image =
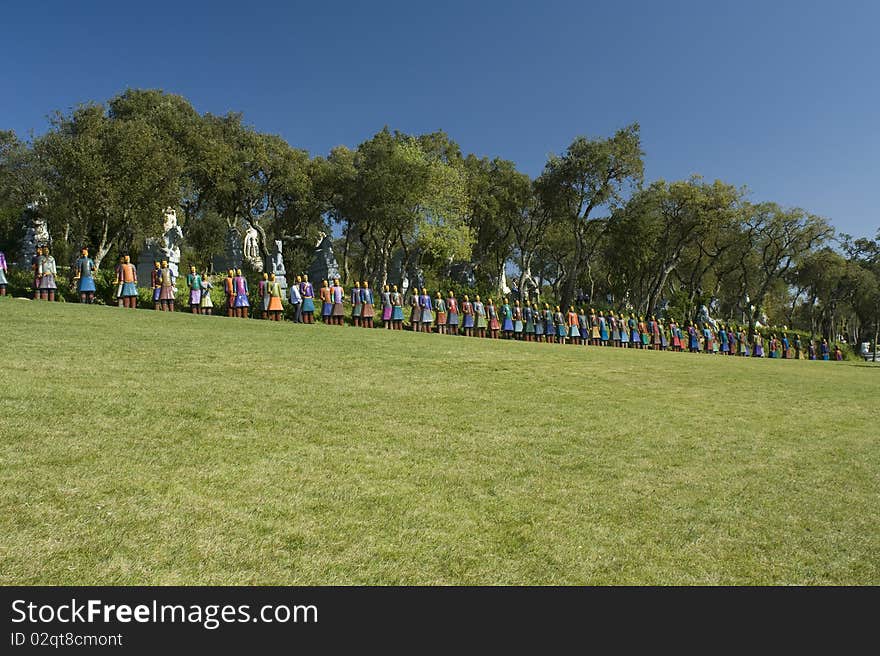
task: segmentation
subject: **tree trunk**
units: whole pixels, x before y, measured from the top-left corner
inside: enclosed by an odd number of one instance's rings
[[[878,347],[878,337],[880,337],[880,321],[875,321],[875,325],[874,338],[872,348],[873,348],[872,355],[872,361],[876,361],[876,355]]]
[[[346,285],[350,278],[349,269],[349,257],[350,235],[350,226],[347,222],[345,232],[345,239],[343,251],[343,275]]]
[[[102,232],[100,241],[94,259],[96,269],[100,269],[101,263],[112,247],[113,240],[107,241],[108,225],[106,221],[102,225]]]
[[[756,332],[756,326],[758,315],[760,311],[760,306],[756,305],[755,310],[748,313],[748,331],[749,341],[753,340]]]
[[[530,295],[527,290],[527,284],[531,284],[534,288],[536,285],[534,279],[531,273],[531,267],[532,255],[522,258],[521,264],[519,280],[518,284],[523,302],[529,302]]]
[[[591,305],[595,304],[594,298],[595,286],[595,280],[592,273],[592,269],[591,262],[587,262],[587,271],[588,277],[590,284],[589,301]]]
[[[399,233],[396,238],[401,248],[403,255],[401,259],[401,282],[400,289],[401,293],[405,293],[406,289],[413,286],[414,281],[408,279],[410,271],[414,274],[417,267],[413,264],[417,259],[416,254],[412,250],[408,248],[402,236]],[[404,279],[408,283],[404,288]]]
[[[260,244],[264,260],[271,261],[271,253],[268,247],[268,242],[266,233],[263,227],[258,222],[254,221],[252,224],[259,236],[258,240]]]
[[[568,307],[573,301],[575,287],[579,273],[580,263],[583,253],[583,237],[579,226],[575,232],[575,252],[572,261],[572,265],[566,276],[565,284],[562,289],[561,307]]]
[[[663,289],[665,286],[670,273],[676,265],[672,264],[670,265],[666,265],[661,269],[661,274],[649,292],[647,300],[646,314],[653,314]]]
[[[787,320],[787,325],[792,327],[793,323],[793,317],[796,309],[797,303],[799,296],[799,292],[794,298],[788,313]]]
[[[380,271],[381,281],[381,285],[380,289],[384,289],[384,287],[388,282],[388,268],[390,256],[390,242],[386,239],[383,243],[381,255],[381,267]]]

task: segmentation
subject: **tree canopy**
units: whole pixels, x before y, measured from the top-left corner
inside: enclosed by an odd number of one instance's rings
[[[13,260],[20,243],[26,207],[47,221],[59,262],[74,260],[79,246],[90,246],[99,265],[107,256],[138,253],[147,237],[159,235],[164,208],[177,208],[186,238],[184,253],[190,263],[206,269],[225,246],[228,231],[256,230],[262,255],[269,256],[271,240],[284,240],[288,272],[307,269],[319,233],[330,234],[346,279],[399,284],[402,276],[423,276],[428,285],[497,293],[506,274],[524,294],[563,305],[581,304],[690,318],[705,304],[715,315],[754,327],[765,319],[835,336],[844,333],[853,341],[878,330],[880,299],[880,239],[836,234],[828,219],[801,209],[752,199],[746,189],[727,182],[694,176],[684,180],[646,182],[639,124],[628,125],[607,137],[576,136],[563,152],[549,155],[543,171],[534,180],[509,160],[466,153],[445,131],[409,135],[386,127],[356,146],[337,146],[328,153],[314,155],[247,124],[241,114],[199,114],[186,98],[158,90],[129,89],[103,103],[91,102],[51,115],[47,132],[28,141],[9,131],[0,131],[0,246]]]

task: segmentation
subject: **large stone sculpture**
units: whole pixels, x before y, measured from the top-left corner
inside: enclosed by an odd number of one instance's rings
[[[506,271],[503,266],[502,268],[501,274],[499,278],[498,287],[499,290],[502,295],[506,295],[510,294],[511,290],[507,283]]]
[[[164,213],[162,248],[165,257],[162,259],[168,261],[169,267],[176,278],[179,277],[179,267],[181,259],[181,254],[180,245],[183,239],[183,232],[177,221],[176,211],[172,208],[167,208]]]
[[[476,278],[473,266],[470,262],[457,262],[449,266],[448,273],[448,277],[452,280],[461,285],[472,287],[476,286]]]
[[[161,262],[164,256],[164,254],[159,245],[159,239],[153,238],[147,238],[139,254],[136,268],[137,274],[138,286],[142,288],[147,288],[151,286],[151,273],[154,267],[154,262]]]
[[[398,284],[400,292],[405,296],[410,287],[423,288],[426,283],[423,269],[410,265],[404,270],[403,254],[402,250],[398,249],[393,254],[389,264],[388,279],[389,284]]]
[[[19,263],[22,268],[29,269],[36,254],[36,248],[50,245],[51,241],[46,222],[39,214],[39,202],[36,201],[29,204],[24,214],[23,220],[25,224],[25,234],[22,240],[20,251],[20,259]]]
[[[147,238],[139,255],[137,267],[138,286],[143,287],[150,287],[150,274],[156,261],[168,261],[169,267],[175,278],[179,277],[179,267],[181,259],[181,251],[180,246],[183,240],[183,233],[176,216],[176,210],[169,207],[163,213],[163,235],[159,238]]]
[[[325,280],[331,280],[334,278],[340,278],[339,266],[333,252],[331,240],[325,233],[321,232],[315,250],[313,260],[308,270],[309,279],[314,282],[316,289],[320,286],[320,281]]]
[[[706,324],[710,325],[714,328],[718,327],[717,326],[716,320],[711,317],[707,306],[704,304],[700,306],[697,316],[697,321],[701,324]]]
[[[251,269],[257,272],[261,272],[264,270],[262,257],[260,256],[259,241],[259,233],[253,225],[249,225],[244,237],[243,250],[243,257],[245,262],[249,265]]]
[[[286,297],[286,290],[288,286],[286,279],[286,272],[283,261],[282,248],[282,240],[275,240],[275,248],[267,267],[268,272],[275,275],[275,280],[278,282]]]
[[[224,254],[215,256],[212,263],[214,271],[222,273],[231,269],[235,270],[241,268],[243,263],[243,251],[240,234],[235,227],[229,226],[227,230],[225,248]]]

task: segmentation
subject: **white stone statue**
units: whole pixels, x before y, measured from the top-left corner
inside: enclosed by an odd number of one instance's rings
[[[178,223],[175,209],[169,207],[164,211],[163,234],[163,242],[160,248],[164,259],[168,261],[171,270],[175,277],[179,277],[179,266],[181,259],[180,245],[183,239],[183,235],[182,230]]]
[[[286,290],[288,286],[286,279],[286,272],[283,260],[282,249],[283,245],[282,240],[275,240],[275,249],[270,264],[270,272],[276,275],[276,280],[279,284],[282,290]]]
[[[276,273],[276,276],[281,276],[286,274],[286,272],[283,261],[282,249],[283,247],[282,240],[275,240],[275,249],[272,258],[272,273]]]
[[[704,304],[700,306],[697,318],[698,322],[711,325],[713,328],[717,328],[717,324],[716,320],[711,317],[707,306]]]
[[[34,225],[35,243],[43,245],[47,245],[50,241],[50,237],[45,219],[39,218],[34,219]]]
[[[499,281],[499,289],[503,295],[510,294],[511,290],[507,283],[506,272],[502,266],[502,269]]]
[[[23,238],[20,251],[21,253],[20,265],[24,268],[30,268],[36,252],[36,248],[50,245],[51,241],[47,226],[46,220],[39,215],[39,212],[42,201],[37,200],[27,205],[27,210],[24,215],[27,227],[26,232]]]
[[[253,225],[250,224],[244,236],[243,247],[243,254],[245,261],[247,261],[253,270],[261,272],[263,269],[263,261],[259,251],[259,234]]]
[[[756,328],[761,328],[769,326],[769,318],[763,308],[759,313],[759,315],[755,323]],[[749,309],[751,315],[755,314],[756,306],[752,304],[748,304],[749,302],[749,298],[747,294],[745,299]]]

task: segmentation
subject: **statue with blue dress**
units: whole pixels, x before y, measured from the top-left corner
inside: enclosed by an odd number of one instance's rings
[[[94,277],[96,266],[94,260],[89,257],[89,252],[87,248],[81,249],[81,257],[76,260],[74,267],[74,279],[77,284],[77,290],[81,303],[86,303],[90,304],[94,303],[96,288]]]

